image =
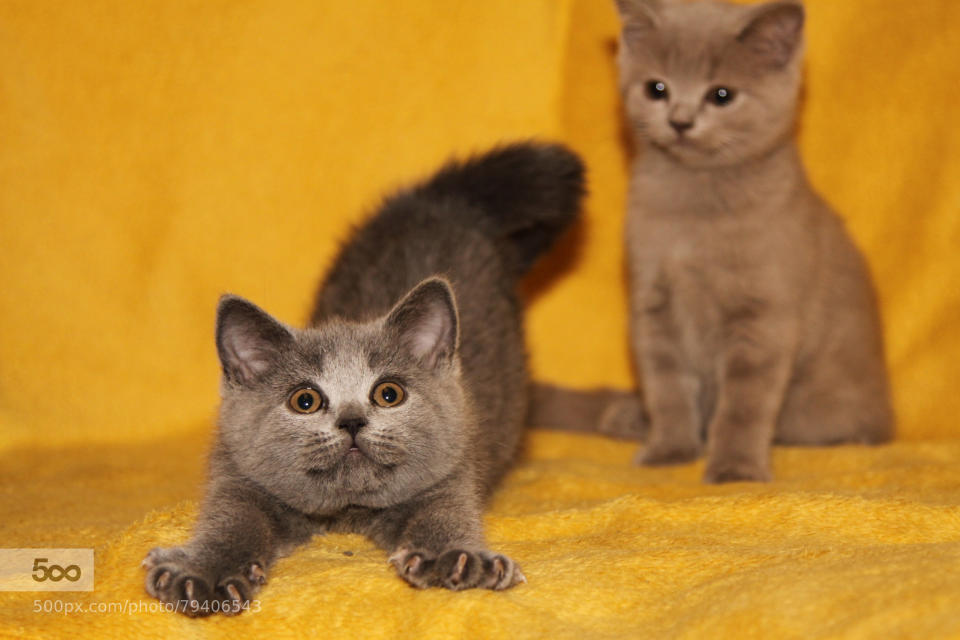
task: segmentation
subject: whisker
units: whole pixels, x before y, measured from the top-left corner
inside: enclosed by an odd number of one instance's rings
[[[402,445],[396,443],[393,439],[389,440],[380,439],[375,437],[368,437],[364,440],[371,445],[376,445],[386,450],[391,450],[395,451],[405,449]]]

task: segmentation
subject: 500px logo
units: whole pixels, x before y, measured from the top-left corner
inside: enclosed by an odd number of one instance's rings
[[[47,558],[34,558],[32,578],[38,582],[43,582],[47,580],[51,580],[57,582],[65,578],[71,582],[75,582],[79,580],[82,574],[81,568],[76,564],[69,565],[65,568],[56,564],[48,566],[41,564],[48,562]]]
[[[93,549],[63,548],[19,548],[15,549],[0,549],[0,591],[92,591],[94,587],[94,556]]]

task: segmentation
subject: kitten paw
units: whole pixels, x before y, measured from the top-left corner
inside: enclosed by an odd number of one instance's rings
[[[642,449],[635,457],[636,464],[644,466],[663,466],[683,464],[697,459],[701,453],[699,445],[686,445],[651,443]]]
[[[767,482],[772,479],[772,475],[768,467],[753,462],[741,461],[727,461],[715,462],[711,461],[708,465],[704,475],[704,482],[712,484],[735,482]]]
[[[214,614],[235,615],[249,608],[251,598],[266,581],[266,573],[261,563],[256,561],[244,563],[234,571],[212,571],[197,562],[182,546],[164,549],[156,548],[151,550],[141,564],[147,571],[145,585],[147,592],[176,611],[191,617],[204,617]]]
[[[647,427],[642,404],[638,398],[630,398],[616,401],[610,404],[600,417],[599,426],[599,433],[612,437],[635,440],[643,438]]]
[[[425,552],[400,548],[390,557],[389,562],[393,564],[401,578],[416,588],[441,587],[455,591],[472,588],[483,588],[495,590],[503,590],[527,581],[517,564],[507,556],[486,551],[473,552],[464,550],[448,550],[437,556]]]

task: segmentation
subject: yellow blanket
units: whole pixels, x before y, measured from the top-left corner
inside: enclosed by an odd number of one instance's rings
[[[630,466],[633,445],[591,437],[533,431],[524,458],[493,499],[487,522],[490,544],[519,560],[530,582],[506,593],[413,591],[393,575],[382,553],[360,536],[325,536],[277,564],[253,614],[200,621],[148,610],[138,563],[148,548],[185,540],[202,490],[203,458],[216,400],[218,370],[211,334],[216,297],[225,290],[247,296],[291,323],[304,321],[316,281],[346,230],[390,188],[427,172],[449,155],[528,136],[563,139],[586,156],[592,186],[586,223],[530,282],[529,343],[536,376],[574,386],[631,385],[620,239],[627,171],[613,64],[616,20],[612,2],[592,0],[491,0],[483,2],[212,2],[95,0],[78,4],[39,0],[0,4],[0,547],[94,547],[97,589],[91,593],[0,593],[0,635],[58,637],[285,635],[392,638],[467,637],[631,638],[642,637],[960,637],[960,392],[960,259],[960,134],[955,114],[960,98],[960,4],[950,1],[808,0],[808,66],[800,139],[812,180],[844,216],[870,261],[881,296],[900,427],[899,442],[882,448],[777,449],[771,485],[700,485],[701,464],[655,471]]]

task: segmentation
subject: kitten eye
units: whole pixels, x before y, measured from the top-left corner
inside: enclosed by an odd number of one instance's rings
[[[383,382],[376,385],[373,390],[371,396],[371,400],[377,405],[384,408],[392,408],[402,403],[405,397],[405,393],[403,389],[399,384],[392,382]]]
[[[713,104],[719,106],[724,106],[730,103],[734,99],[736,92],[732,89],[725,87],[717,87],[710,90],[705,98]]]
[[[660,100],[665,99],[669,96],[666,84],[664,82],[657,80],[648,81],[645,86],[647,97],[653,100]]]
[[[288,401],[289,408],[295,412],[303,414],[310,414],[319,410],[323,405],[323,398],[319,392],[311,388],[301,388],[294,391],[291,395]]]

